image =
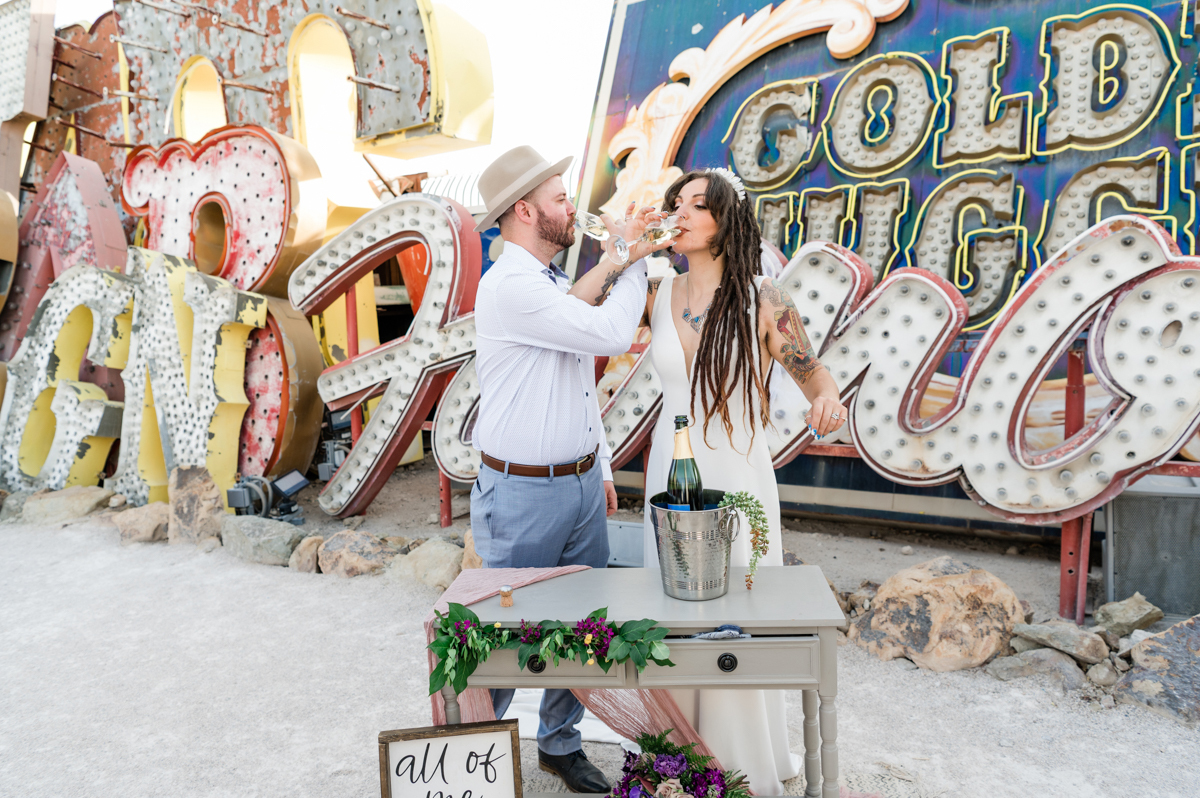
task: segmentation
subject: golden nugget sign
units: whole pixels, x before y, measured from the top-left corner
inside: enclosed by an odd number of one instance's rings
[[[970,330],[992,321],[1031,272],[1084,229],[1115,212],[1139,212],[1164,224],[1185,252],[1194,252],[1197,229],[1194,156],[1200,98],[1192,81],[1197,53],[1192,3],[1102,5],[1065,2],[989,5],[984,22],[953,2],[912,4],[899,0],[889,3],[842,3],[849,33],[823,46],[816,38],[782,46],[829,21],[828,4],[786,2],[725,24],[706,49],[687,48],[656,69],[649,63],[669,60],[656,53],[621,53],[610,97],[636,76],[657,71],[672,78],[622,109],[623,125],[602,144],[611,163],[624,165],[610,177],[598,169],[591,192],[606,210],[656,199],[671,181],[691,165],[729,162],[753,191],[766,237],[789,254],[808,241],[832,241],[849,247],[870,264],[878,280],[899,266],[923,267],[951,281],[968,302]],[[656,24],[668,9],[653,2],[643,8],[628,7],[625,23]],[[877,23],[906,13],[886,26],[886,46],[871,41]],[[871,46],[880,51],[845,62],[830,61]],[[749,81],[741,68],[754,58],[760,79]],[[697,9],[697,23],[718,13]]]
[[[978,503],[1011,520],[1047,523],[1081,514],[1193,441],[1200,415],[1197,325],[1200,305],[1195,244],[1198,227],[1194,158],[1200,127],[1194,4],[994,3],[967,7],[955,2],[705,3],[680,16],[675,3],[619,3],[600,106],[608,116],[596,127],[584,200],[611,212],[631,202],[653,203],[687,169],[729,164],[753,193],[765,236],[791,258],[782,276],[854,413],[842,440],[851,441],[873,469],[893,481],[922,486],[957,480]],[[1084,333],[1096,392],[1083,430],[1066,441],[1036,439],[1030,420],[1062,409],[1061,391],[1048,411],[1038,393],[1067,348]],[[642,359],[604,417],[612,444],[657,414],[657,377]],[[777,467],[808,446],[799,394],[786,391],[774,407]],[[970,353],[965,367],[946,361],[951,348]],[[1137,212],[1158,224],[1115,215]]]

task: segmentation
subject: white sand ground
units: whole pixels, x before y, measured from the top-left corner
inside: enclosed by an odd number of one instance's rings
[[[92,522],[59,529],[0,525],[4,570],[0,580],[0,796],[378,796],[376,736],[380,730],[428,725],[422,621],[437,592],[421,584],[380,577],[342,579],[244,563],[221,551],[205,555],[190,547],[155,544],[120,547],[115,529]],[[1079,796],[1112,795],[1196,796],[1200,777],[1200,732],[1130,706],[1107,710],[1078,694],[1065,697],[1046,681],[999,682],[979,671],[937,674],[881,662],[849,644],[839,650],[839,739],[843,774],[852,787],[885,784],[887,794],[933,796]],[[1001,545],[897,533],[828,523],[790,521],[784,543],[806,560],[821,565],[842,589],[946,552],[991,569],[1036,607],[1047,611],[1055,605],[1057,567],[1048,553],[1005,557]],[[522,755],[526,789],[561,791],[561,782],[536,769],[536,746],[526,740]],[[620,751],[614,744],[588,744],[589,755],[612,775],[619,769]],[[793,749],[802,750],[802,716],[798,693],[788,700]],[[787,783],[788,793],[803,792],[802,778]],[[411,507],[423,526],[428,507]],[[898,554],[904,542],[915,546],[914,556]]]

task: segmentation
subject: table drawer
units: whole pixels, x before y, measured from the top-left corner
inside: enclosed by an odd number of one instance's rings
[[[506,688],[605,688],[609,689],[635,686],[629,678],[626,663],[614,665],[606,673],[597,665],[585,666],[575,660],[560,660],[557,668],[550,662],[541,673],[533,673],[528,669],[518,669],[516,650],[507,649],[493,652],[485,663],[480,664],[469,680],[469,687]]]
[[[819,658],[819,642],[817,636],[795,636],[716,641],[696,640],[667,640],[674,667],[663,667],[650,663],[638,677],[638,686],[644,688],[687,687],[726,688],[794,688],[801,685],[816,685],[820,675]]]

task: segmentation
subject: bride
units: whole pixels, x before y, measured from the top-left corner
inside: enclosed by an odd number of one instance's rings
[[[666,490],[667,474],[673,454],[674,418],[683,414],[694,420],[690,434],[693,453],[706,487],[729,491],[747,491],[761,500],[769,522],[769,550],[761,565],[782,565],[782,544],[778,490],[764,429],[770,423],[769,388],[772,357],[797,384],[811,405],[807,423],[820,436],[840,428],[847,416],[834,380],[820,363],[801,322],[801,315],[782,285],[761,275],[761,236],[753,208],[739,178],[727,169],[710,169],[683,174],[666,192],[662,211],[678,216],[678,232],[670,248],[687,259],[688,272],[650,280],[644,322],[652,328],[649,356],[663,384],[663,402],[653,436],[644,492],[647,497]],[[800,758],[790,753],[783,691],[711,690],[673,690],[679,706],[724,767],[745,773],[755,794],[782,795],[782,782],[799,774]],[[748,566],[751,553],[750,535],[739,535],[732,546],[731,565]],[[646,567],[657,567],[657,551],[647,508],[644,550]],[[587,286],[579,286],[583,295],[603,270],[593,269]]]

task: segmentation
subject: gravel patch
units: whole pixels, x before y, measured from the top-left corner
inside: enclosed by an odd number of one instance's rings
[[[422,620],[438,592],[419,583],[372,577],[344,579],[240,562],[221,549],[206,555],[193,547],[152,544],[119,545],[116,529],[95,518],[60,529],[0,525],[0,543],[7,565],[0,596],[0,794],[28,796],[378,796],[376,736],[380,730],[428,725]],[[1191,796],[1200,775],[1200,732],[1132,706],[1101,709],[1097,690],[1062,695],[1052,683],[1034,678],[1001,683],[979,670],[939,674],[879,661],[851,644],[839,648],[839,742],[842,772],[850,786],[892,784],[885,794],[935,796],[1150,794],[1157,796]],[[958,539],[789,519],[784,544],[806,561],[820,565],[842,590],[945,553],[960,557],[1003,578],[1040,613],[1056,609],[1057,564],[1047,551],[1005,556],[1008,543]],[[436,502],[436,480],[407,478],[406,514],[368,513],[367,522],[381,534],[442,533],[419,514]],[[563,791],[561,781],[537,768],[536,743],[522,742],[522,765],[527,791]],[[617,745],[586,743],[589,757],[613,777],[623,756]],[[793,750],[802,751],[802,711],[798,692],[787,699]],[[788,794],[803,793],[802,778],[785,784]]]

